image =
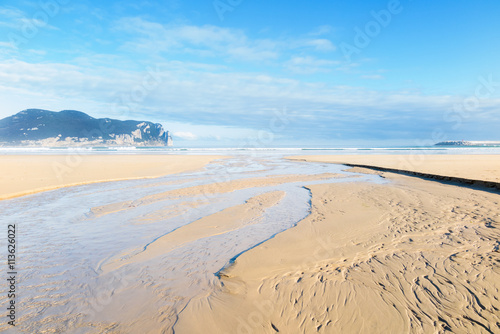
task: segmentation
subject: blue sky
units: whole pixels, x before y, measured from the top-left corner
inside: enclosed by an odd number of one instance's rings
[[[436,1],[408,0],[374,1],[346,0],[307,2],[242,0],[148,1],[82,1],[66,0],[8,1],[0,4],[0,117],[5,117],[27,108],[42,108],[52,110],[74,109],[83,111],[95,117],[148,120],[161,123],[173,133],[177,146],[368,146],[423,145],[447,139],[500,140],[500,110],[500,3],[496,1]]]

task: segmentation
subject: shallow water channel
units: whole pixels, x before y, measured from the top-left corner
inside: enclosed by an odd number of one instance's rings
[[[310,213],[310,191],[304,186],[321,183],[346,182],[386,182],[378,176],[344,172],[345,166],[331,164],[290,161],[272,155],[256,157],[241,155],[216,161],[199,171],[176,174],[154,179],[111,182],[72,187],[36,194],[0,202],[3,226],[16,223],[17,233],[19,281],[17,303],[19,313],[17,333],[29,333],[37,331],[91,333],[113,328],[114,324],[140,315],[144,312],[159,312],[158,321],[168,325],[193,296],[206,293],[220,284],[216,273],[242,253],[295,225]],[[236,229],[194,240],[144,262],[128,264],[106,272],[102,266],[112,260],[127,259],[144,251],[159,239],[186,225],[212,214],[243,203],[254,196],[271,191],[282,191],[286,193],[279,203],[266,209],[262,215]],[[240,180],[284,175],[311,176],[326,173],[343,174],[345,177],[303,181],[290,180],[284,183],[243,188],[232,191],[201,193],[173,197],[156,195],[189,187]],[[119,210],[98,214],[92,208],[107,206],[113,207],[113,203],[132,203]],[[4,293],[0,298],[2,310],[6,306],[7,297]],[[1,331],[9,328],[2,319]],[[2,279],[1,291],[5,291],[6,285]]]

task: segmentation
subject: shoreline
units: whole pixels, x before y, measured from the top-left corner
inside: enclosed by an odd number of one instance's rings
[[[85,155],[72,154],[68,155],[0,155],[0,164],[2,168],[2,174],[0,174],[0,183],[2,187],[0,191],[0,200],[5,200],[47,191],[76,186],[107,182],[143,179],[151,179],[177,173],[197,170],[216,160],[227,158],[226,156],[192,155],[154,155],[150,154],[144,155]]]

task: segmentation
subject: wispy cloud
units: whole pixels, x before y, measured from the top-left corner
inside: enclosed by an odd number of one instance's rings
[[[26,19],[26,16],[24,12],[18,9],[7,7],[0,7],[0,27],[3,27],[11,29],[20,29],[22,25],[22,21]]]
[[[311,48],[316,51],[326,51],[330,52],[336,50],[336,47],[330,40],[326,39],[308,39],[304,40],[295,42],[298,47],[307,47]]]
[[[13,89],[31,96],[37,92],[32,101],[57,100],[59,96],[64,96],[64,101],[74,107],[83,101],[87,101],[86,105],[94,105],[93,110],[107,116],[116,109],[113,105],[117,103],[131,103],[131,113],[122,117],[140,117],[146,114],[157,119],[168,119],[182,121],[196,120],[199,124],[214,124],[236,126],[244,124],[251,128],[257,128],[269,119],[269,109],[293,106],[293,119],[309,118],[305,115],[314,115],[317,121],[348,117],[377,118],[386,117],[398,118],[404,115],[417,119],[425,115],[432,117],[436,110],[444,110],[460,100],[451,96],[429,96],[407,92],[382,92],[353,87],[306,83],[296,80],[265,75],[231,72],[192,71],[196,64],[177,62],[165,62],[152,69],[158,77],[158,85],[152,85],[149,90],[141,93],[142,98],[139,102],[131,97],[142,89],[141,84],[148,75],[147,71],[139,72],[95,66],[95,67],[60,64],[32,64],[16,61],[0,64],[0,78],[2,90]],[[308,58],[295,60],[297,64],[330,65],[329,61],[324,62]],[[484,104],[485,110],[499,102],[487,100],[488,104]],[[129,99],[120,102],[119,96],[125,96]],[[2,101],[11,99],[3,93]],[[474,115],[480,117],[482,108]]]
[[[0,42],[0,48],[4,48],[15,49],[16,47],[14,43],[10,42]]]
[[[319,36],[329,34],[333,31],[333,27],[329,25],[322,25],[318,27],[311,32],[309,34],[312,36]]]
[[[295,73],[302,74],[310,74],[320,72],[328,72],[332,71],[334,67],[340,64],[340,61],[335,61],[322,59],[318,59],[310,56],[303,57],[294,57],[285,63],[285,67],[289,70]]]
[[[240,30],[207,25],[202,26],[184,25],[164,25],[144,20],[137,18],[124,18],[115,23],[114,28],[136,36],[136,39],[130,39],[121,46],[128,51],[142,51],[146,53],[157,52],[179,54],[189,53],[207,57],[224,57],[242,60],[260,61],[270,59],[275,59],[278,55],[276,43],[270,40],[251,40]]]
[[[187,140],[195,140],[199,137],[191,132],[174,132],[173,134],[174,138],[176,137]]]
[[[16,61],[0,64],[0,99],[5,102],[3,108],[3,117],[28,107],[40,107],[54,110],[77,109],[87,112],[94,116],[127,119],[145,119],[162,123],[180,139],[208,138],[210,129],[215,132],[210,135],[224,136],[232,128],[242,128],[230,136],[239,136],[247,129],[249,135],[254,131],[268,130],[275,111],[287,108],[285,117],[288,127],[279,135],[286,138],[296,138],[297,134],[309,133],[309,137],[325,136],[340,133],[348,137],[359,136],[366,138],[389,137],[393,135],[414,137],[416,130],[413,124],[419,124],[418,131],[430,132],[443,122],[443,114],[457,103],[462,102],[463,98],[450,96],[433,96],[401,91],[385,92],[347,86],[337,86],[320,83],[307,83],[296,80],[259,74],[200,71],[193,71],[196,65],[179,62],[166,62],[153,69],[158,78],[158,85],[140,86],[149,73],[118,69],[60,64],[32,64]],[[484,100],[467,122],[489,119],[492,112],[500,107],[500,99]],[[177,124],[195,124],[206,127],[202,136],[188,127],[169,128],[170,121]],[[306,63],[315,62],[306,59]],[[140,94],[140,99],[133,98]]]
[[[130,38],[121,46],[125,50],[134,52],[172,54],[191,54],[200,57],[222,57],[229,60],[258,62],[265,61],[273,61],[294,52],[298,49],[302,52],[332,52],[336,50],[334,43],[329,39],[309,36],[292,38],[288,37],[277,39],[252,39],[239,29],[218,27],[210,25],[199,26],[170,24],[166,25],[136,17],[129,17],[118,20],[114,25],[114,30],[128,33]]]
[[[51,25],[47,22],[35,17],[29,17],[29,15],[23,11],[19,9],[11,7],[0,7],[0,27],[6,27],[11,29],[20,31],[23,29],[38,29],[41,27],[48,29],[57,30],[56,27]],[[42,14],[47,15],[46,12]],[[41,11],[36,13],[42,13]]]
[[[12,7],[0,7],[0,16],[1,16],[5,19],[17,19],[25,17],[25,16],[24,12],[16,8]]]

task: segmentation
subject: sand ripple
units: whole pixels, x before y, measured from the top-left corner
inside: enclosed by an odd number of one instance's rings
[[[205,332],[250,333],[442,333],[500,333],[500,255],[499,251],[500,229],[499,195],[399,177],[400,184],[383,186],[346,184],[319,185],[311,187],[313,194],[313,213],[296,227],[281,234],[261,247],[256,248],[241,256],[232,267],[224,271],[223,281],[225,285],[219,292],[191,303],[181,315],[175,333],[195,332],[201,328],[187,322],[195,314],[205,326]]]

